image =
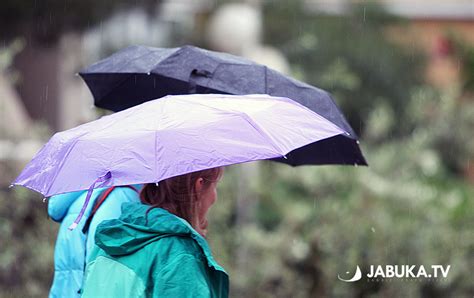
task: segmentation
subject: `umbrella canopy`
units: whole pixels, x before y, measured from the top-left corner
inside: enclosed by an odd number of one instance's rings
[[[246,94],[265,94],[290,98],[307,107],[333,123],[348,133],[330,138],[318,143],[319,156],[310,161],[315,164],[346,164],[367,165],[358,144],[356,135],[337,106],[326,91],[293,79],[267,67],[234,55],[210,51],[191,46],[186,46],[178,48],[156,48],[140,46],[131,46],[120,51],[105,59],[90,66],[79,73],[92,92],[96,106],[114,111],[119,111],[150,100],[167,95],[195,93]]]
[[[29,163],[13,184],[27,187],[41,193],[46,197],[62,193],[98,187],[126,185],[158,182],[167,178],[205,169],[258,160],[280,158],[289,158],[302,147],[305,154],[319,154],[311,149],[311,144],[338,135],[347,133],[323,117],[287,98],[277,98],[263,95],[234,96],[233,95],[196,95],[168,96],[119,112],[62,132],[56,133]]]

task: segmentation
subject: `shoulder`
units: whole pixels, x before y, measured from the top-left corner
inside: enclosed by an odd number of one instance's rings
[[[167,266],[172,263],[176,263],[176,260],[182,259],[183,257],[187,258],[195,258],[193,259],[204,261],[205,257],[203,251],[193,238],[188,235],[168,235],[156,241],[147,246],[147,250],[155,253],[160,256],[160,268]]]
[[[210,279],[208,266],[204,260],[192,254],[182,253],[175,256],[159,269],[153,272],[153,279],[161,288],[170,286],[179,285],[188,289],[202,288],[202,290],[209,289]]]
[[[158,270],[153,270],[154,292],[156,296],[171,297],[228,297],[228,291],[229,283],[227,274],[223,271],[218,270],[210,265],[201,253],[197,255],[192,253],[184,252],[175,255],[171,258],[169,258],[167,263]]]
[[[193,297],[210,297],[212,284],[211,279],[211,274],[206,262],[200,255],[197,255],[191,251],[182,252],[178,253],[175,253],[163,264],[154,270],[153,269],[152,278],[154,285],[154,290],[155,296],[174,297],[190,297],[191,292]]]
[[[138,202],[139,200],[139,192],[136,188],[126,187],[117,187],[108,195],[117,199],[121,199],[128,202]]]
[[[139,194],[134,190],[127,187],[118,187],[108,194],[108,196],[102,204],[101,209],[100,207],[94,217],[100,218],[100,220],[118,218],[122,212],[121,207],[123,203],[139,203]]]

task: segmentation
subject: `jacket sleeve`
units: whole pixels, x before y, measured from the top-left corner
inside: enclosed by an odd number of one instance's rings
[[[155,285],[153,295],[153,297],[211,297],[210,284],[206,264],[205,264],[194,256],[189,254],[181,254],[159,271],[155,278]]]

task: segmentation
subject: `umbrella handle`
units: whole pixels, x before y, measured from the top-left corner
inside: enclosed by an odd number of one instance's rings
[[[91,196],[96,184],[105,182],[111,178],[112,176],[110,171],[104,175],[96,179],[93,184],[89,187],[85,201],[79,214],[74,222],[70,225],[68,229],[71,231],[75,229],[82,218],[89,203]]]

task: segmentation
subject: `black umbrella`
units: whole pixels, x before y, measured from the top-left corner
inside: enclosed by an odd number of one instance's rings
[[[119,111],[166,95],[196,93],[255,94],[265,94],[290,98],[316,112],[346,131],[347,135],[341,135],[303,147],[289,154],[286,159],[277,160],[291,165],[312,164],[340,164],[367,165],[359,147],[356,135],[341,112],[326,91],[293,79],[267,67],[234,55],[206,50],[191,46],[176,48],[156,48],[141,46],[130,46],[88,67],[79,73],[92,92],[96,106],[114,111]]]

